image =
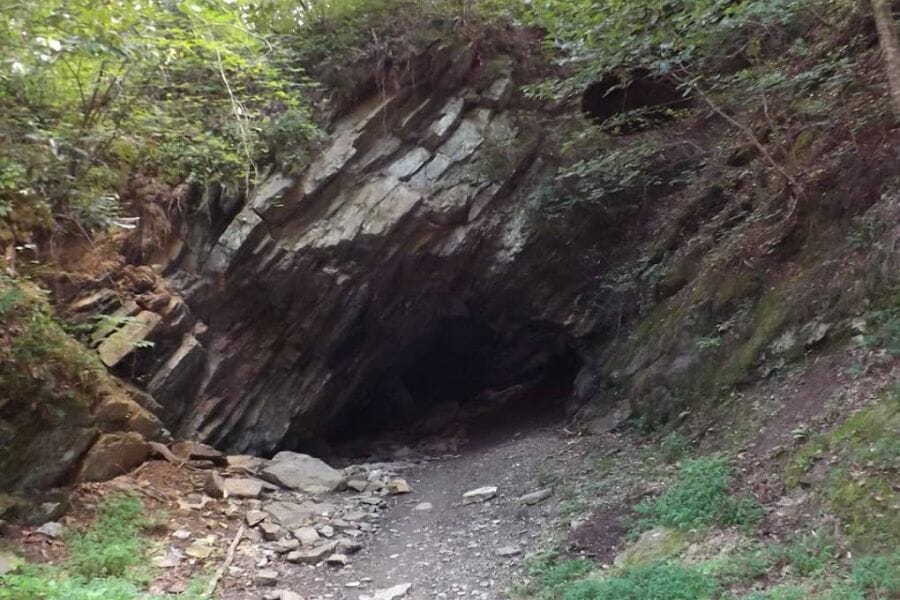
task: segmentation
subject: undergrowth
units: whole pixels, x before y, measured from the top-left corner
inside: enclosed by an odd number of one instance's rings
[[[750,497],[730,494],[730,488],[734,474],[734,468],[726,459],[714,457],[704,457],[684,462],[674,485],[659,497],[643,501],[634,508],[640,517],[637,527],[642,530],[657,526],[666,526],[685,529],[714,524],[748,526],[756,522],[763,514],[760,505]]]
[[[27,565],[10,574],[0,576],[0,600],[136,600],[154,600],[144,590],[151,576],[145,564],[150,542],[141,535],[152,523],[146,515],[143,503],[130,495],[106,499],[99,507],[97,521],[84,532],[70,532],[64,537],[68,550],[68,558],[59,565]],[[189,600],[201,598],[201,583],[198,579],[182,594],[168,597]]]

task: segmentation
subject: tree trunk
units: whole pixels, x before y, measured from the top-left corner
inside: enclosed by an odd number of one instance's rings
[[[898,38],[895,24],[892,13],[891,0],[871,0],[873,10],[885,67],[894,115],[900,121],[900,42]]]

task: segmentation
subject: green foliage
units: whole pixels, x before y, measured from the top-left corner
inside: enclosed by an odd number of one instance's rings
[[[749,497],[731,495],[729,489],[733,476],[733,467],[725,459],[705,457],[686,461],[682,466],[678,479],[673,486],[658,498],[646,500],[636,506],[635,510],[642,518],[639,523],[642,529],[660,525],[681,528],[689,528],[713,524],[748,526],[762,517],[762,509],[755,500]]]
[[[900,550],[895,550],[893,554],[885,555],[866,556],[857,560],[852,569],[852,580],[855,585],[873,594],[878,598],[893,598],[900,594]]]
[[[526,597],[544,600],[552,600],[559,597],[566,585],[590,573],[595,567],[594,563],[585,559],[561,559],[554,553],[543,553],[530,558],[527,565],[528,574],[531,582],[523,592]]]
[[[736,2],[717,0],[642,0],[638,1],[616,0],[597,4],[591,0],[536,0],[525,5],[522,17],[525,22],[547,28],[547,44],[568,53],[568,63],[575,65],[573,73],[567,78],[545,82],[532,90],[537,97],[559,97],[577,91],[606,74],[624,69],[642,69],[649,73],[665,75],[684,71],[701,72],[704,67],[727,56],[758,57],[774,33],[788,31],[801,42],[796,51],[803,51],[802,40],[798,35],[815,23],[807,9],[814,8],[823,13],[841,5],[839,1],[801,0],[741,0]]]
[[[96,522],[88,530],[79,533],[71,532],[65,537],[69,558],[60,566],[28,566],[0,577],[0,600],[152,600],[156,598],[143,591],[148,579],[145,565],[147,542],[139,537],[147,523],[144,506],[137,498],[126,496],[106,499],[100,506]],[[168,597],[184,600],[204,598],[199,581],[194,581],[185,593]]]
[[[256,18],[253,3],[203,0],[173,2],[125,0],[109,3],[53,1],[28,2],[0,15],[0,62],[10,66],[0,73],[0,140],[6,153],[0,167],[0,218],[7,216],[22,198],[36,198],[50,206],[59,220],[74,221],[87,230],[106,227],[118,216],[120,179],[130,172],[140,170],[163,177],[173,183],[221,181],[234,185],[252,183],[256,160],[267,153],[266,143],[277,141],[260,133],[270,127],[280,130],[280,140],[291,136],[293,149],[317,134],[302,94],[309,81]]]
[[[719,587],[715,580],[693,569],[687,568],[675,563],[668,562],[630,568],[616,576],[603,580],[587,579],[576,582],[568,586],[562,596],[563,600],[699,600],[716,597]]]
[[[664,437],[660,443],[659,447],[664,461],[668,463],[674,463],[688,455],[690,451],[690,441],[686,436],[674,430]]]
[[[87,403],[94,394],[104,370],[95,355],[75,341],[52,316],[44,291],[29,283],[0,275],[0,314],[3,324],[0,333],[8,336],[9,344],[0,344],[0,387],[14,398],[26,398],[29,402],[58,400],[60,395],[73,396],[78,401]]]
[[[900,356],[900,293],[895,292],[883,308],[873,311],[868,315],[872,331],[863,337],[862,346],[870,348],[882,348],[894,356]]]
[[[104,502],[101,506],[96,523],[84,533],[75,533],[67,536],[66,540],[69,550],[68,570],[74,575],[89,579],[125,576],[129,569],[140,563],[142,556],[142,543],[138,535],[145,522],[143,515],[143,505],[138,499],[131,497],[124,497]]]

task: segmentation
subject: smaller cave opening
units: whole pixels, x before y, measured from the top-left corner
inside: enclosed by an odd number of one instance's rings
[[[378,452],[389,446],[416,446],[443,439],[464,439],[469,443],[488,441],[534,426],[563,419],[574,388],[574,382],[582,366],[580,358],[558,327],[542,323],[531,323],[512,332],[500,332],[469,318],[440,319],[427,332],[402,349],[386,368],[377,373],[355,401],[333,421],[327,443],[338,456],[382,456],[390,452]]]
[[[689,107],[692,103],[690,98],[683,95],[676,82],[670,78],[652,75],[644,70],[634,70],[625,79],[617,74],[609,74],[591,85],[584,91],[581,101],[581,111],[597,124],[602,126],[610,133],[623,135],[642,131],[677,118],[677,110]]]

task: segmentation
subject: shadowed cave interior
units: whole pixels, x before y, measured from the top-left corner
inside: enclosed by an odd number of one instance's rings
[[[365,440],[388,437],[406,443],[447,432],[464,422],[470,431],[487,435],[514,430],[527,421],[546,421],[561,418],[571,397],[575,378],[581,367],[581,360],[557,327],[535,321],[510,332],[500,332],[469,318],[450,318],[437,321],[429,330],[399,352],[386,368],[380,371],[354,402],[334,420],[327,443],[341,454],[364,451]]]

